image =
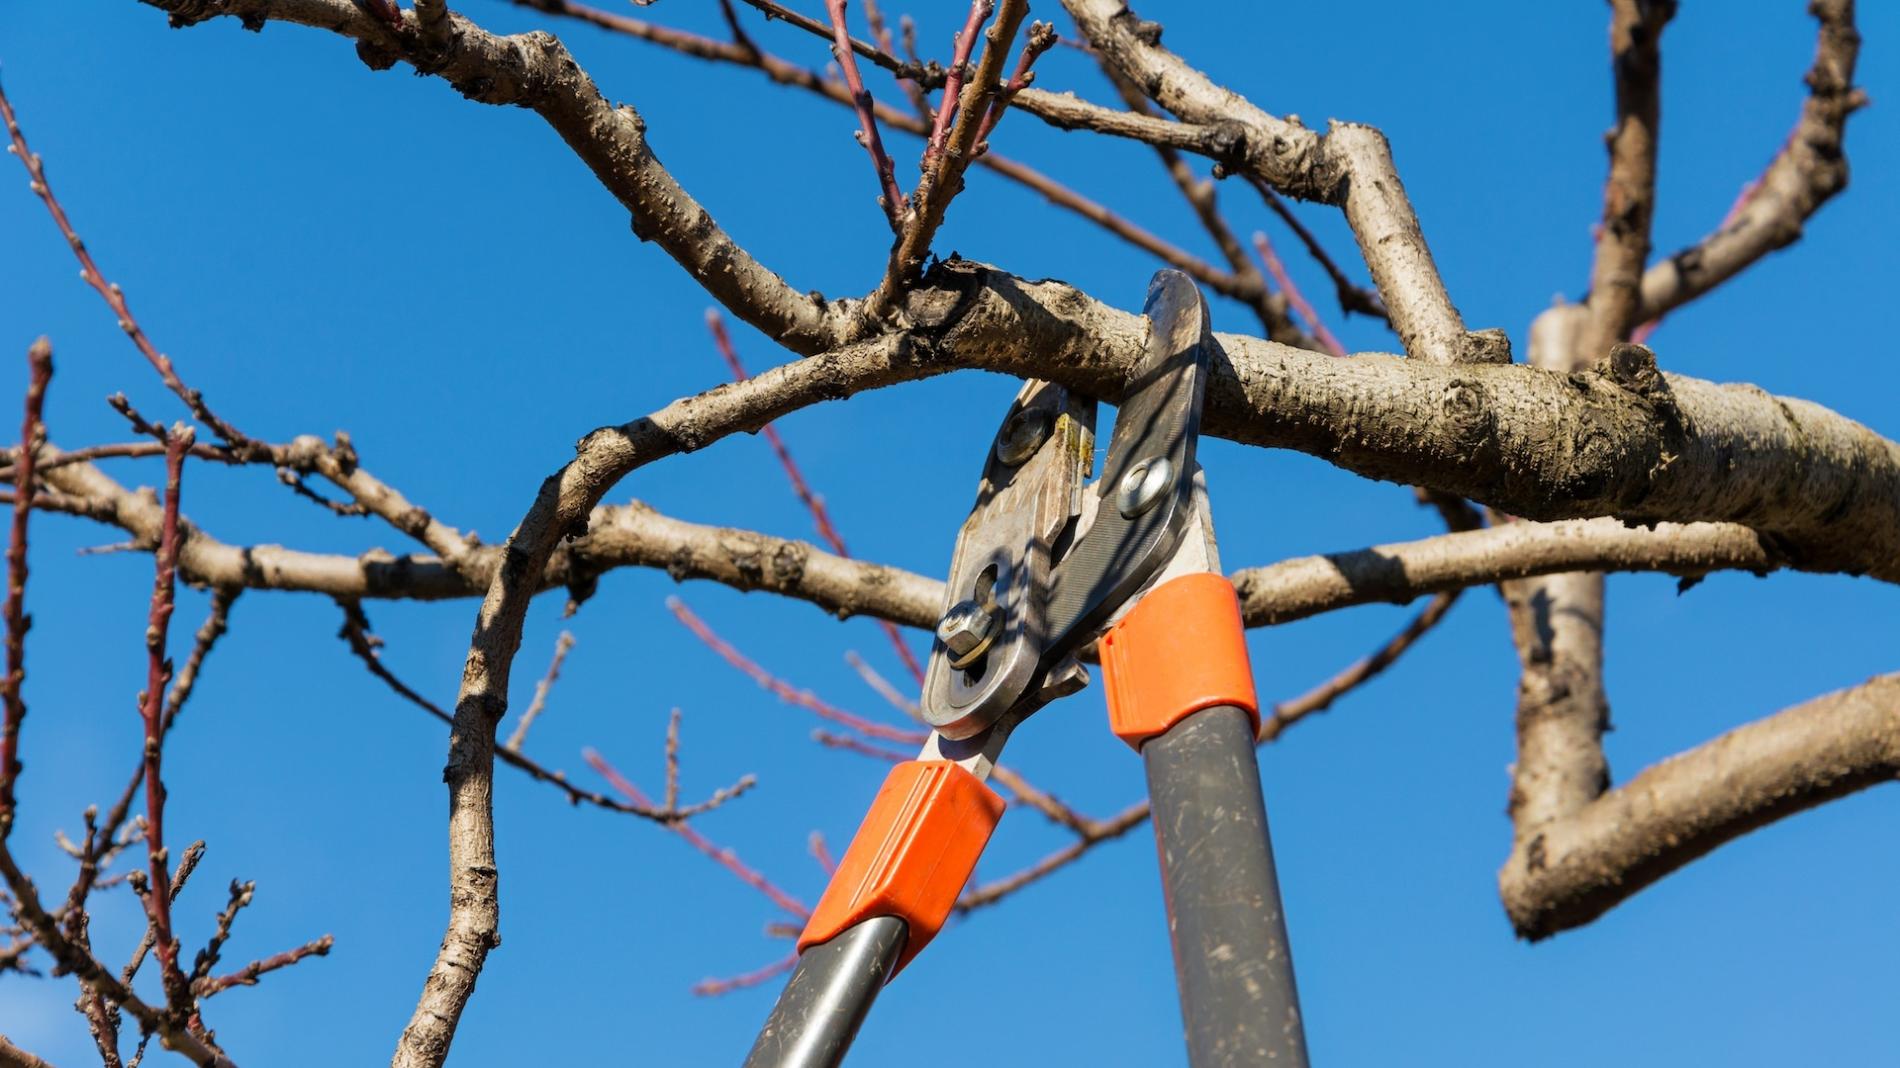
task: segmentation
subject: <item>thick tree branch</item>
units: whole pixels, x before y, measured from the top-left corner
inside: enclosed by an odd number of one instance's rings
[[[1763,574],[1791,565],[1769,540],[1745,526],[1715,523],[1659,524],[1652,528],[1626,526],[1613,518],[1542,523],[1518,522],[1334,554],[1296,558],[1272,565],[1238,571],[1231,576],[1241,597],[1244,616],[1250,626],[1277,625],[1358,604],[1406,603],[1421,595],[1442,593],[1511,579],[1573,571],[1659,571],[1692,579],[1719,570],[1740,570]]]
[[[1256,339],[1217,334],[1224,351],[1210,386],[1206,430],[1241,442],[1306,451],[1362,475],[1461,494],[1530,519],[1615,515],[1637,522],[1746,522],[1790,566],[1900,578],[1900,447],[1823,408],[1756,390],[1655,373],[1640,362],[1568,376],[1514,365],[1445,367],[1374,356],[1338,360]],[[1061,282],[1026,282],[966,262],[940,268],[935,289],[913,294],[910,305],[920,331],[798,361],[684,403],[687,410],[719,418],[678,428],[680,447],[693,448],[745,426],[748,412],[778,414],[825,399],[963,366],[1058,380],[1112,402],[1120,397],[1123,375],[1143,343],[1142,319],[1098,304]],[[210,583],[315,589],[337,596],[453,596],[468,588],[425,558],[372,558],[343,570],[337,557],[219,547],[198,535],[182,551],[187,574]],[[49,469],[47,480],[76,503],[148,540],[156,535],[155,509],[85,464]],[[767,569],[759,574],[792,593],[800,585]],[[737,572],[713,559],[702,566]]]
[[[1507,912],[1521,937],[1536,939],[1585,924],[1655,881],[1721,845],[1767,823],[1900,776],[1900,675],[1883,675],[1860,686],[1823,696],[1744,726],[1658,764],[1517,845],[1500,874],[1500,888]]]
[[[1574,572],[1502,585],[1521,666],[1515,718],[1517,753],[1508,805],[1517,841],[1537,833],[1539,827],[1577,811],[1608,788],[1611,774],[1600,741],[1611,720],[1604,674],[1605,583],[1602,574]],[[1530,363],[1563,373],[1585,370],[1608,357],[1612,344],[1627,341],[1640,320],[1640,280],[1651,242],[1660,118],[1661,34],[1676,10],[1674,0],[1613,0],[1610,36],[1616,119],[1607,139],[1609,162],[1587,305],[1552,307],[1532,324]],[[1653,356],[1639,373],[1653,376]]]

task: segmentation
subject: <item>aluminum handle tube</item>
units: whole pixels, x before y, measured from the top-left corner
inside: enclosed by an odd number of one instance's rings
[[[805,949],[745,1062],[746,1068],[834,1068],[842,1062],[873,1001],[888,980],[906,939],[905,921],[888,915],[862,921],[826,942]]]
[[[1197,1068],[1306,1068],[1308,1062],[1288,942],[1261,792],[1251,720],[1241,709],[1219,705],[1193,714],[1142,746],[1151,799],[1190,1063]]]

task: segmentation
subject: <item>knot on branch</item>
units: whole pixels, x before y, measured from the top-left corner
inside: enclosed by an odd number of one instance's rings
[[[1455,440],[1464,447],[1468,455],[1492,435],[1493,427],[1493,413],[1484,387],[1476,381],[1465,379],[1455,379],[1444,388],[1440,398],[1441,409]]]
[[[1640,344],[1620,343],[1612,346],[1608,354],[1598,362],[1594,369],[1619,387],[1644,399],[1654,412],[1656,419],[1669,439],[1678,439],[1682,432],[1680,412],[1666,378],[1659,370],[1654,352]]]
[[[1483,364],[1510,364],[1513,360],[1512,346],[1508,334],[1502,328],[1489,328],[1466,333],[1461,340],[1460,362]]]
[[[1641,344],[1619,343],[1612,346],[1607,355],[1599,361],[1595,369],[1625,389],[1646,396],[1666,389],[1653,351]]]

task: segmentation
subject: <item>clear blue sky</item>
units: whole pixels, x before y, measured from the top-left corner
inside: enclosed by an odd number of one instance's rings
[[[466,103],[439,81],[365,70],[346,41],[277,24],[254,36],[228,21],[177,33],[132,0],[39,1],[0,8],[4,82],[76,223],[154,337],[221,411],[255,436],[351,431],[366,466],[454,524],[499,540],[577,437],[723,380],[700,318],[707,302],[531,113]],[[1499,599],[1478,589],[1405,662],[1261,756],[1314,1056],[1321,1065],[1890,1063],[1900,1058],[1892,1011],[1896,791],[1879,788],[1728,845],[1586,928],[1533,947],[1514,941],[1497,902],[1516,670]],[[231,876],[259,882],[226,958],[236,964],[332,931],[333,955],[214,1000],[209,1018],[242,1064],[378,1064],[408,1017],[445,919],[443,729],[366,676],[336,637],[338,610],[314,595],[246,595],[167,753],[174,846],[202,836],[211,850],[177,911],[189,948],[203,941]],[[1382,125],[1466,322],[1523,333],[1540,307],[1583,286],[1610,108],[1603,4],[1146,5],[1175,49],[1269,110]],[[779,957],[771,906],[657,826],[584,809],[504,768],[496,773],[504,932],[457,1040],[454,1063],[736,1064],[766,1011],[771,989],[704,1000],[687,988]],[[901,673],[871,622],[834,623],[809,606],[623,570],[569,623],[551,598],[532,611],[514,693],[521,708],[563,625],[579,640],[530,750],[586,781],[585,744],[654,786],[667,710],[682,707],[688,795],[755,772],[759,789],[699,825],[809,901],[822,884],[803,843],[814,828],[842,848],[884,768],[810,743],[811,721],[726,668],[664,612],[671,592],[784,677],[870,715],[887,713],[842,660],[847,649]],[[882,999],[853,1063],[1167,1065],[1183,1061],[1151,839],[1145,829],[941,937]],[[1815,219],[1805,240],[1666,324],[1652,341],[1667,369],[1805,396],[1900,436],[1893,281],[1900,146],[1893,115],[1895,7],[1865,3],[1862,81],[1877,102],[1851,124],[1852,189]],[[1787,704],[1892,669],[1900,593],[1844,577],[1723,575],[1679,597],[1669,577],[1612,578],[1608,653],[1617,777]],[[640,107],[662,159],[738,239],[800,286],[857,294],[876,281],[884,247],[870,173],[843,109],[576,25],[554,26],[609,95]],[[75,554],[116,534],[74,519],[36,521],[23,813],[13,842],[47,886],[69,877],[51,834],[115,792],[134,759],[149,556]],[[940,574],[1009,381],[968,373],[800,413],[781,428],[863,556]],[[1672,249],[1710,228],[1792,126],[1814,37],[1802,4],[1689,4],[1667,34],[1659,248]],[[12,160],[0,167],[0,383],[23,382],[26,345],[43,332],[58,346],[49,424],[62,446],[126,437],[102,397],[122,388],[148,413],[182,415],[91,293]],[[1205,453],[1230,566],[1431,533],[1406,489],[1358,480],[1316,460],[1212,444]],[[1134,308],[1154,263],[1102,233],[978,173],[937,244]],[[758,439],[743,437],[639,473],[617,490],[685,518],[809,537],[810,525]],[[185,510],[219,538],[343,552],[411,548],[386,526],[322,515],[258,471],[190,470]],[[995,143],[1198,250],[1207,245],[1146,149],[1057,133],[1017,115]],[[1045,786],[1099,814],[1138,796],[1140,764],[1107,734],[1098,690],[1049,709],[1019,737],[1014,759]],[[1372,606],[1253,635],[1262,696],[1295,694],[1384,639],[1408,612]],[[474,605],[371,605],[393,668],[445,704],[453,699]],[[93,1057],[67,982],[0,981],[0,1029],[64,1066]],[[1008,817],[981,872],[1000,875],[1060,844],[1041,819]],[[1078,56],[1058,49],[1041,84],[1113,98]],[[93,928],[108,961],[130,951],[138,923],[122,897]],[[468,0],[467,13],[498,31],[548,22],[495,0]],[[747,19],[771,50],[822,65],[818,42]],[[718,32],[714,5],[666,0],[645,15]],[[1271,220],[1231,186],[1222,191],[1243,234]],[[931,49],[948,41],[954,5],[936,4],[923,26]],[[1391,348],[1378,329],[1333,318],[1353,348]],[[206,601],[186,593],[175,630],[181,655]],[[738,331],[753,368],[786,358],[760,335]],[[1343,256],[1351,245],[1333,213],[1305,214]],[[1251,329],[1238,307],[1216,305],[1217,327]],[[120,462],[119,477],[149,484],[156,468]]]

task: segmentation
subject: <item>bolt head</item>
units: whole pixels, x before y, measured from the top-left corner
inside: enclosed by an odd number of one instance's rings
[[[1052,428],[1052,419],[1045,409],[1025,408],[1016,410],[1008,419],[999,433],[994,454],[1002,463],[1014,466],[1027,461],[1048,437]]]
[[[1117,497],[1118,509],[1123,517],[1132,519],[1146,512],[1156,504],[1173,484],[1174,473],[1171,461],[1165,456],[1142,459],[1128,469],[1118,486]]]
[[[969,655],[985,642],[995,624],[995,616],[974,601],[966,600],[953,605],[937,626],[936,635],[949,651],[953,659],[961,659]]]

